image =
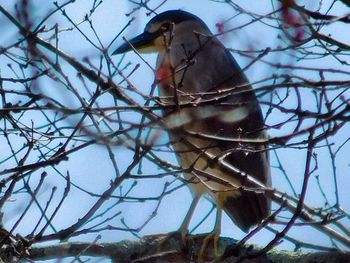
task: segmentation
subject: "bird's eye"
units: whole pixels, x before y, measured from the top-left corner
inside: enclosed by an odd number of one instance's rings
[[[163,32],[168,31],[171,27],[171,23],[170,22],[166,22],[165,24],[164,22],[160,28],[161,31]]]

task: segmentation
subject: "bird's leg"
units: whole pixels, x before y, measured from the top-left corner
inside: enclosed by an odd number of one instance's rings
[[[219,238],[221,230],[222,207],[217,204],[217,209],[215,225],[213,231],[204,238],[198,257],[199,262],[205,262],[206,250],[211,240],[212,241],[213,241],[215,257],[219,257],[221,253],[219,246]]]
[[[186,215],[178,231],[181,235],[181,241],[183,246],[186,245],[186,237],[188,233],[189,225],[195,209],[199,201],[201,195],[195,194],[190,206],[189,210],[188,210]]]
[[[175,237],[175,238],[179,235],[180,235],[179,240],[180,238],[181,248],[183,249],[187,249],[187,237],[189,225],[195,209],[197,204],[198,204],[200,198],[200,194],[195,194],[188,211],[185,217],[178,230],[170,233],[166,235],[163,241],[161,242],[160,247],[164,246],[167,242],[170,239]]]

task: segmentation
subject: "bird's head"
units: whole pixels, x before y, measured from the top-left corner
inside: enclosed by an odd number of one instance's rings
[[[211,34],[208,28],[202,20],[193,14],[179,10],[172,10],[161,13],[150,20],[145,27],[144,32],[118,47],[112,54],[113,55],[124,53],[129,51],[133,48],[142,53],[155,52],[159,52],[165,49],[169,45],[184,44],[191,41],[196,41],[195,36],[196,33],[202,33],[207,35]]]

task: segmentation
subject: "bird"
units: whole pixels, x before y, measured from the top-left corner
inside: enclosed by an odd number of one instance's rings
[[[213,238],[216,251],[219,251],[216,244],[221,231],[221,219],[223,210],[242,231],[247,232],[250,228],[259,224],[271,214],[271,199],[246,178],[247,174],[263,187],[271,187],[271,180],[267,134],[262,111],[256,95],[246,76],[231,53],[209,29],[201,19],[193,14],[182,10],[170,10],[156,15],[146,24],[144,32],[120,45],[111,55],[118,55],[133,50],[140,53],[158,52],[155,74],[155,78],[158,84],[159,102],[163,107],[163,125],[167,129],[172,147],[183,170],[183,175],[191,190],[193,199],[179,230],[184,237],[188,232],[188,228],[197,203],[204,194],[210,197],[216,204],[216,218],[213,231],[205,241],[200,253],[204,253],[205,247]]]

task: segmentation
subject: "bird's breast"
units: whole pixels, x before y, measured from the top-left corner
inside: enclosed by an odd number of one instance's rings
[[[167,63],[165,62],[163,63],[157,67],[155,75],[155,79],[158,84],[163,85],[169,84],[171,76],[172,76],[171,66],[170,63]]]

